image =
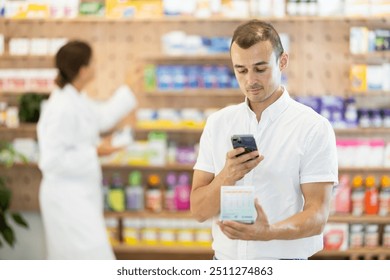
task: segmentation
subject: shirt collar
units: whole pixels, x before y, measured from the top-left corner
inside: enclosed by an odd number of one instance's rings
[[[290,96],[287,90],[283,87],[283,92],[281,96],[273,103],[264,110],[261,117],[261,120],[265,120],[270,119],[272,122],[278,118],[281,113],[286,110],[291,100]],[[242,104],[245,106],[248,116],[248,117],[252,118],[252,117],[256,118],[256,116],[249,106],[247,96],[244,103]]]

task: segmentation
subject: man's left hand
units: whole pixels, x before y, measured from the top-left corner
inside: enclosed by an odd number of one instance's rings
[[[248,240],[253,240],[266,241],[271,240],[270,233],[270,227],[267,216],[256,198],[255,202],[255,206],[257,213],[257,218],[253,224],[246,224],[238,222],[232,221],[220,221],[217,223],[222,231],[227,237],[231,239]]]

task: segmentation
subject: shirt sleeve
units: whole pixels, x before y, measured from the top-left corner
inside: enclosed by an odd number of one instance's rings
[[[300,163],[300,183],[302,184],[306,183],[325,182],[332,182],[336,185],[338,182],[338,166],[335,134],[329,122],[325,119],[323,119],[312,129],[307,138],[303,156]]]
[[[95,101],[86,97],[88,103],[95,114],[100,132],[104,132],[108,131],[114,127],[123,117],[136,107],[137,101],[131,89],[127,86],[123,85],[116,90],[114,94],[109,100],[102,102]]]
[[[212,133],[212,122],[209,118],[206,124],[200,139],[199,150],[199,152],[197,160],[195,165],[193,169],[195,170],[199,170],[204,171],[211,173],[215,173],[215,170],[213,158]]]

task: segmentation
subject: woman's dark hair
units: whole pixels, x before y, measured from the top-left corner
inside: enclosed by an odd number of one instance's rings
[[[266,22],[261,21],[257,20],[252,20],[238,26],[234,32],[232,40],[231,45],[235,42],[240,48],[247,49],[259,42],[270,41],[270,42],[274,50],[277,60],[284,51],[279,35],[272,25]]]
[[[55,57],[55,64],[58,71],[57,77],[55,81],[58,86],[62,88],[67,84],[72,82],[77,76],[81,67],[89,65],[92,55],[92,50],[91,46],[87,43],[82,41],[71,41],[66,44],[60,48]]]

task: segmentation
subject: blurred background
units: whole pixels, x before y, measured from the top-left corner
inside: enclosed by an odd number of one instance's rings
[[[293,97],[328,118],[336,132],[339,161],[340,185],[335,189],[331,214],[324,235],[325,249],[312,257],[316,259],[390,259],[390,1],[376,0],[298,0],[294,1],[272,0],[112,0],[100,1],[0,0],[0,202],[1,210],[0,259],[42,259],[46,257],[43,227],[39,209],[38,194],[41,174],[37,166],[39,155],[36,139],[36,123],[47,98],[54,87],[55,71],[53,57],[57,50],[70,39],[84,39],[93,46],[97,68],[96,79],[88,86],[87,93],[98,100],[107,99],[122,82],[129,84],[139,101],[138,109],[129,115],[111,132],[113,145],[127,145],[123,151],[101,158],[104,177],[102,184],[107,231],[118,259],[210,259],[212,255],[210,222],[199,223],[192,219],[188,209],[192,177],[192,167],[196,159],[199,139],[207,117],[218,109],[244,100],[234,76],[229,54],[230,39],[234,30],[241,22],[255,18],[271,22],[280,34],[285,49],[290,55],[289,66],[283,76],[283,83]]]

